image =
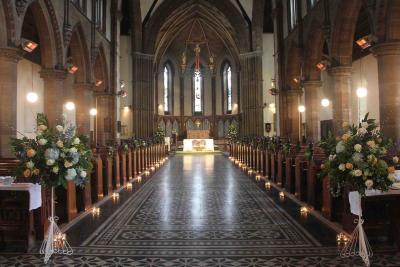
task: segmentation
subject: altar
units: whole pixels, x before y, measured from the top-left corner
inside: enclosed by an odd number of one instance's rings
[[[214,151],[214,140],[212,139],[184,139],[183,142],[183,152],[210,152]]]

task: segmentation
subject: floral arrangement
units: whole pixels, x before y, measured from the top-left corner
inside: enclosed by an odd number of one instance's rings
[[[375,189],[383,191],[387,191],[396,179],[394,166],[400,159],[396,156],[390,159],[387,154],[388,150],[392,149],[393,145],[392,141],[383,137],[374,119],[369,119],[367,113],[359,126],[344,124],[343,126],[344,134],[340,137],[335,138],[331,136],[321,141],[320,146],[324,149],[328,159],[321,165],[322,169],[320,176],[329,176],[331,194],[336,197],[346,190],[355,190],[359,192],[362,197],[367,189]]]
[[[231,142],[233,142],[238,139],[239,135],[239,131],[238,126],[237,124],[231,124],[228,126],[227,133],[227,139]]]
[[[165,134],[164,130],[160,127],[158,127],[158,128],[154,134],[153,139],[154,143],[155,143],[159,144],[164,143]]]
[[[92,169],[92,165],[91,161],[92,155],[91,151],[88,145],[88,137],[76,134],[75,127],[70,124],[66,125],[64,121],[58,125],[54,129],[50,129],[47,117],[43,114],[39,113],[36,120],[37,124],[37,135],[34,139],[26,137],[21,139],[11,138],[11,146],[19,162],[14,173],[18,177],[24,177],[32,180],[32,182],[38,182],[46,186],[51,187],[62,186],[66,187],[68,181],[72,181],[77,185],[82,186],[86,183],[88,176]]]

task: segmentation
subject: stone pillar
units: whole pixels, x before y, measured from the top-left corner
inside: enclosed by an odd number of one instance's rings
[[[96,132],[95,134],[96,138],[95,139],[97,143],[101,146],[106,145],[106,141],[112,140],[113,136],[113,127],[112,114],[114,102],[114,96],[107,94],[97,95],[96,103],[97,113],[95,125]]]
[[[211,81],[212,99],[212,110],[211,129],[211,133],[210,131],[211,136],[215,139],[217,138],[216,121],[216,77],[214,73],[212,73]]]
[[[332,103],[333,119],[333,123],[334,133],[337,134],[342,128],[343,122],[349,123],[351,116],[351,97],[352,79],[351,74],[352,68],[348,66],[339,66],[333,68],[329,71],[333,79],[333,85],[334,95]]]
[[[67,72],[62,70],[48,69],[42,69],[40,73],[42,79],[44,83],[44,113],[48,116],[49,124],[53,127],[59,122],[62,117],[63,111],[63,107],[65,100],[65,91],[64,84],[67,77]]]
[[[400,77],[398,69],[400,65],[400,42],[392,42],[390,43],[385,43],[379,44],[373,48],[373,53],[376,55],[378,63],[379,96],[380,119],[381,129],[384,134],[397,142],[400,138]]]
[[[74,83],[74,89],[76,109],[76,123],[78,132],[85,135],[89,137],[90,135],[90,109],[93,108],[93,85],[88,83]]]
[[[298,90],[292,89],[286,91],[287,105],[287,111],[288,117],[287,115],[288,120],[287,125],[287,137],[290,138],[291,143],[294,143],[300,140],[300,129],[301,124],[300,117],[300,112],[298,111],[298,107],[300,103],[300,97],[302,93],[302,90]]]
[[[318,80],[310,80],[304,82],[305,100],[306,112],[305,117],[306,115],[306,134],[307,140],[314,142],[319,141],[319,103],[318,92],[321,88],[322,83]]]
[[[185,130],[184,117],[184,111],[185,107],[184,98],[184,73],[181,73],[180,77],[179,78],[179,83],[180,101],[180,118],[181,116],[180,123],[180,131],[179,135],[182,136],[183,136]]]
[[[11,48],[1,48],[0,51],[0,122],[0,157],[12,157],[12,153],[9,145],[10,137],[16,137],[17,119],[17,66],[18,62],[22,57],[19,49]]]

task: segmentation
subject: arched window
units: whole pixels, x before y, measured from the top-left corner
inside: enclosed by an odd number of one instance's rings
[[[194,100],[193,98],[194,110],[193,108],[195,115],[196,113],[198,114],[203,112],[203,93],[202,89],[203,85],[203,79],[200,71],[194,71],[193,78],[193,94]]]
[[[163,96],[164,106],[164,112],[167,114],[173,113],[172,112],[172,70],[169,64],[167,63],[164,67],[164,74],[163,79],[164,83],[164,92]]]
[[[223,71],[223,90],[224,96],[226,100],[226,109],[228,114],[232,113],[232,71],[231,67],[227,62],[224,66]]]

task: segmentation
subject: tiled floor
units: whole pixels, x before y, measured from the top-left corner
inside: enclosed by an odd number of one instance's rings
[[[69,241],[74,248],[74,256],[54,256],[51,265],[56,266],[218,266],[242,267],[247,266],[362,266],[359,259],[343,259],[339,257],[335,241],[335,233],[311,216],[303,217],[299,215],[299,209],[288,200],[280,201],[275,190],[266,192],[248,177],[234,166],[223,155],[178,155],[173,158],[139,189],[135,184],[134,192],[126,191],[122,192],[117,203],[109,201],[102,206],[100,217],[87,216],[67,231]],[[41,256],[34,253],[23,255],[8,254],[0,257],[0,266],[41,266]],[[392,253],[387,255],[381,254],[374,256],[373,266],[400,266],[400,255]]]

